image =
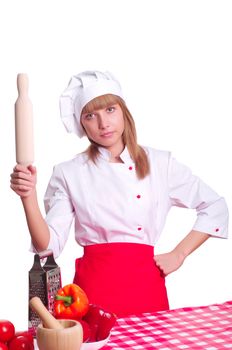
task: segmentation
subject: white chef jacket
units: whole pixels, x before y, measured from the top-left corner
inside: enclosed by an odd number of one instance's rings
[[[117,242],[129,242],[155,245],[163,229],[168,212],[172,206],[196,209],[197,217],[193,229],[215,236],[225,238],[227,237],[228,215],[227,205],[223,199],[201,180],[192,174],[189,168],[178,162],[171,156],[170,152],[157,150],[148,147],[144,147],[150,163],[150,174],[141,180],[137,178],[134,163],[126,147],[120,157],[124,163],[116,163],[110,162],[110,153],[105,148],[99,147],[100,154],[96,164],[89,160],[86,153],[79,154],[73,159],[55,166],[44,199],[47,214],[46,219],[50,232],[50,240],[48,249],[52,249],[55,257],[59,256],[68,238],[73,219],[75,219],[75,240],[82,246],[90,245],[98,243]]]

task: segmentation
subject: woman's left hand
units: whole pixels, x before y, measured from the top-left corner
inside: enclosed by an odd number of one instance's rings
[[[173,250],[172,252],[156,255],[155,254],[154,259],[156,264],[161,271],[164,276],[166,276],[171,273],[178,269],[183,263],[184,261],[184,256],[179,254]]]

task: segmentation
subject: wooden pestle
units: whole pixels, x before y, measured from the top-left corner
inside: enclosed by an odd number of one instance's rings
[[[56,329],[62,329],[64,328],[61,324],[47,309],[39,297],[34,297],[30,299],[29,304],[32,309],[37,313],[41,320],[45,328]]]

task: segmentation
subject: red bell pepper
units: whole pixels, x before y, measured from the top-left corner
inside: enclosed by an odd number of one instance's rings
[[[56,295],[54,305],[54,317],[61,319],[74,319],[78,320],[87,313],[89,307],[89,303],[88,298],[86,294],[78,285],[74,284],[69,284],[59,289]]]
[[[97,341],[102,340],[108,337],[110,333],[111,329],[112,329],[116,322],[116,315],[110,312],[105,311],[101,319],[97,334]]]
[[[85,321],[81,319],[77,321],[81,324],[83,332],[83,342],[85,342],[89,341],[91,334],[91,330],[89,324]]]
[[[94,304],[90,304],[89,309],[87,313],[83,318],[83,320],[84,320],[89,324],[91,333],[88,342],[100,341],[108,337],[112,328],[115,325],[117,318],[115,314],[111,312],[109,312],[105,310],[99,306]]]

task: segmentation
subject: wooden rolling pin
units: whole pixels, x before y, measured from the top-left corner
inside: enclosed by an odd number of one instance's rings
[[[29,304],[32,309],[37,313],[41,320],[45,328],[56,329],[62,329],[64,328],[61,324],[47,309],[39,297],[34,297],[30,299]]]
[[[18,97],[15,103],[15,134],[16,156],[16,163],[28,166],[34,162],[34,153],[33,130],[33,111],[32,104],[28,95],[29,83],[27,74],[21,74],[23,73],[17,75],[17,81]]]

